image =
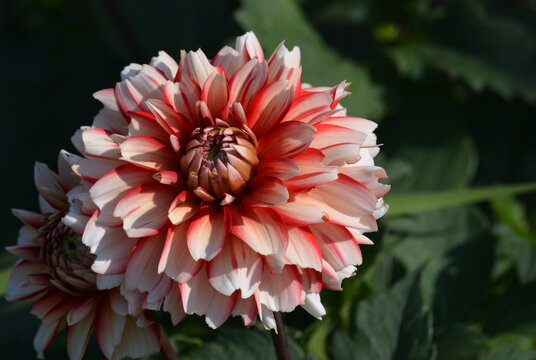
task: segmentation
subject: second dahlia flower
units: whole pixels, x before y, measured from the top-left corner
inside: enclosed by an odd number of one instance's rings
[[[97,210],[88,195],[86,184],[70,170],[71,155],[62,151],[58,160],[59,176],[43,164],[37,163],[34,172],[35,183],[38,190],[41,213],[35,213],[23,210],[14,210],[14,214],[23,222],[17,245],[6,249],[20,258],[13,269],[6,288],[6,299],[12,301],[26,300],[34,304],[30,312],[41,319],[41,325],[34,339],[34,346],[39,358],[43,358],[45,349],[51,344],[59,330],[65,327],[68,356],[73,360],[82,358],[91,334],[95,330],[97,340],[105,357],[111,359],[121,359],[127,356],[140,357],[159,349],[159,329],[145,312],[130,317],[127,302],[114,285],[117,281],[112,277],[98,274],[91,270],[95,257],[87,246],[82,243],[82,234],[90,215]]]
[[[82,129],[72,140],[85,157],[73,167],[85,180],[94,183],[89,192],[99,211],[86,228],[83,241],[91,247],[102,274],[114,274],[114,264],[127,264],[125,279],[129,288],[144,292],[147,297],[166,298],[165,308],[173,313],[179,307],[187,313],[205,314],[209,326],[218,327],[232,314],[242,316],[248,325],[258,314],[266,328],[275,328],[273,312],[288,312],[300,305],[315,317],[325,314],[319,295],[322,288],[340,291],[342,280],[354,274],[355,266],[362,262],[359,244],[371,243],[362,233],[377,230],[375,219],[387,210],[382,198],[389,188],[377,181],[387,175],[372,161],[378,150],[372,121],[346,115],[339,103],[349,84],[345,82],[333,87],[313,87],[301,83],[300,51],[296,47],[290,52],[282,43],[267,60],[254,34],[250,32],[237,39],[235,48],[225,47],[210,61],[201,50],[181,54],[179,65],[163,51],[147,65],[130,64],[122,73],[122,80],[112,89],[102,90],[94,95],[105,105],[91,127]],[[136,244],[124,245],[101,230],[121,227]],[[125,251],[111,251],[121,246],[129,246]]]

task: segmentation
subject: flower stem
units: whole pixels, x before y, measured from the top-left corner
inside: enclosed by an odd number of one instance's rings
[[[161,353],[164,359],[169,360],[177,360],[179,359],[173,348],[162,324],[159,324],[160,336],[161,349]]]
[[[276,352],[278,360],[292,360],[284,327],[282,316],[280,312],[275,312],[273,313],[276,323],[277,332],[273,330],[271,332],[272,339]]]

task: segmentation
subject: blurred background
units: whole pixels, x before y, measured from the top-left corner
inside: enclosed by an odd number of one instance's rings
[[[536,180],[536,0],[235,0],[215,1],[53,0],[3,0],[0,4],[0,65],[2,69],[2,109],[0,152],[5,156],[0,184],[3,189],[0,221],[3,231],[1,247],[15,244],[20,223],[10,214],[10,207],[37,210],[37,193],[33,184],[33,163],[40,160],[55,169],[59,149],[74,151],[69,138],[80,125],[89,125],[101,106],[90,96],[95,91],[114,86],[123,67],[132,62],[147,62],[162,49],[177,59],[179,50],[202,48],[209,58],[244,32],[252,29],[269,55],[281,40],[302,50],[303,80],[316,86],[332,86],[345,79],[351,82],[351,95],[342,101],[349,114],[377,121],[378,142],[385,144],[376,162],[387,170],[392,191],[386,199],[392,210],[380,223],[380,232],[370,235],[377,245],[363,248],[364,262],[355,277],[344,281],[344,292],[322,292],[328,314],[321,323],[300,310],[285,315],[294,359],[536,359],[536,196],[530,192]],[[237,318],[215,331],[208,329],[201,318],[193,316],[168,331],[181,359],[275,359],[268,333],[258,326],[246,331]],[[0,342],[4,359],[34,359],[32,340],[39,323],[24,303],[10,303],[0,300]],[[16,259],[1,250],[0,263],[0,289],[3,293],[9,269]],[[44,354],[50,359],[66,359],[63,335]],[[102,358],[93,338],[85,358]],[[160,320],[169,325],[166,315]]]

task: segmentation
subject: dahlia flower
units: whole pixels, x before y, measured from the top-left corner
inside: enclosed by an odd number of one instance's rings
[[[373,157],[379,152],[373,131],[377,125],[369,120],[347,116],[339,101],[348,94],[346,81],[332,87],[314,87],[301,83],[300,50],[296,47],[290,51],[282,43],[267,60],[254,34],[250,32],[237,38],[235,48],[223,47],[210,62],[201,50],[181,53],[179,65],[163,51],[147,65],[130,64],[121,74],[123,79],[113,88],[97,92],[95,96],[104,106],[90,127],[82,128],[73,138],[74,144],[85,156],[72,166],[87,182],[95,183],[88,192],[99,210],[88,223],[82,240],[96,257],[94,271],[104,275],[124,273],[125,288],[145,294],[144,307],[159,303],[146,300],[165,298],[164,308],[178,318],[182,311],[203,315],[211,327],[218,327],[231,315],[241,315],[247,325],[258,315],[266,328],[275,328],[273,312],[289,312],[300,306],[319,319],[325,313],[319,295],[322,288],[341,290],[341,280],[353,275],[362,258],[359,245],[372,243],[362,233],[377,230],[376,219],[388,209],[381,199],[390,188],[377,180],[386,177],[384,170],[374,165]],[[121,227],[132,241],[119,241],[109,234]]]
[[[119,359],[127,356],[140,357],[159,349],[159,329],[143,311],[136,317],[128,315],[128,305],[117,287],[104,291],[98,288],[110,288],[117,280],[108,276],[96,274],[91,268],[95,255],[91,254],[89,248],[81,242],[82,234],[90,215],[97,209],[90,199],[86,184],[70,170],[71,155],[62,151],[59,157],[59,176],[43,164],[36,163],[34,174],[35,183],[38,190],[41,213],[19,210],[12,211],[24,224],[20,231],[17,245],[6,249],[20,258],[11,273],[6,290],[6,299],[11,301],[26,300],[34,304],[30,312],[41,319],[41,324],[34,339],[34,346],[39,358],[43,358],[43,352],[51,344],[59,330],[65,327],[68,356],[72,359],[81,359],[94,328],[100,347],[106,358]]]

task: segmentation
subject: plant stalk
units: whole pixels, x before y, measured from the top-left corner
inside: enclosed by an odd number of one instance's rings
[[[178,356],[173,348],[162,324],[159,324],[160,335],[161,353],[164,359],[167,360],[179,360]]]
[[[272,339],[275,349],[278,360],[292,360],[284,327],[282,316],[280,312],[274,312],[273,314],[276,322],[276,326],[277,332],[271,329],[271,335]]]

